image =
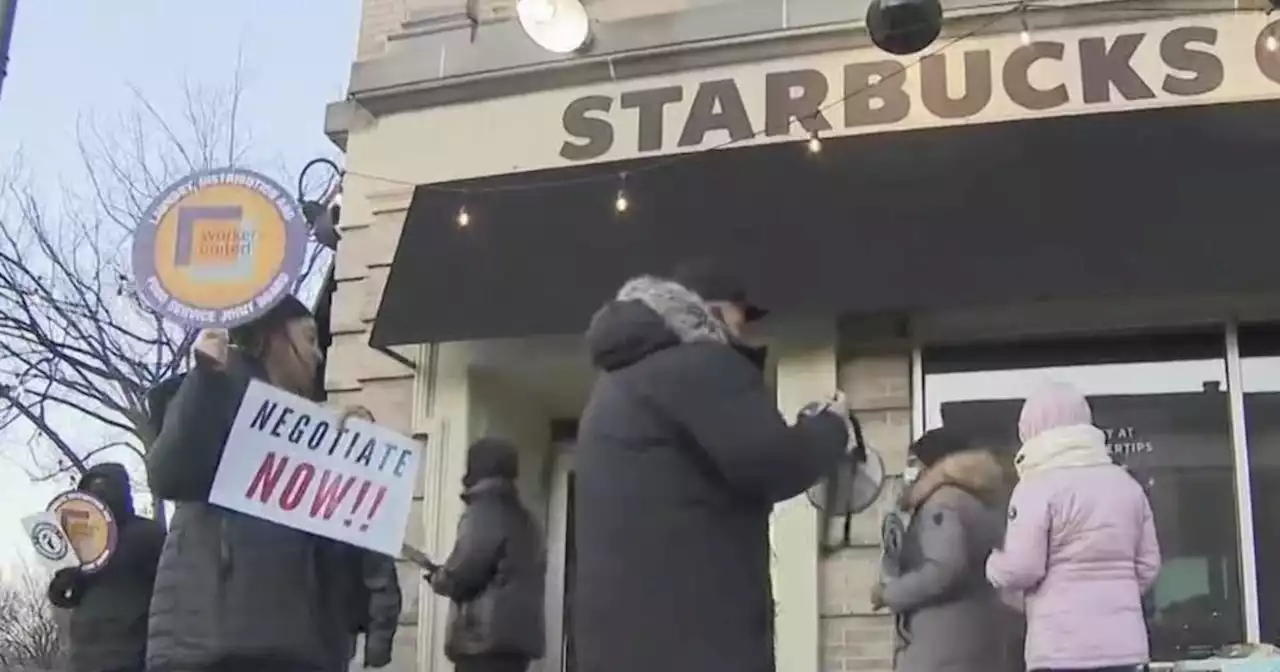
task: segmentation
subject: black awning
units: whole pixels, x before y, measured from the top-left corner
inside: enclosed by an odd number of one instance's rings
[[[631,172],[626,185],[631,209],[621,217],[614,213],[617,179],[527,190],[456,194],[419,187],[414,196],[371,338],[378,345],[576,332],[625,279],[641,272],[664,272],[683,257],[713,254],[740,268],[758,300],[782,315],[911,310],[1025,300],[1280,289],[1280,225],[1275,221],[1280,157],[1280,100],[979,125],[828,139],[820,156],[809,155],[803,142],[704,152],[648,173],[643,161],[558,169],[440,185],[467,189]],[[460,229],[454,218],[464,201],[472,222]]]

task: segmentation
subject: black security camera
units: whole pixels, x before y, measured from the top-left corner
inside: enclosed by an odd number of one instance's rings
[[[931,45],[942,34],[943,10],[939,0],[871,0],[866,15],[866,27],[871,40],[881,50],[899,56],[917,53]]]

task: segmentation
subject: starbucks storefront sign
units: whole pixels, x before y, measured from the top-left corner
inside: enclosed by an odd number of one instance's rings
[[[1265,48],[1268,35],[1280,35],[1280,25],[1255,12],[1046,31],[1024,46],[1015,35],[970,38],[920,60],[887,58],[877,50],[818,55],[666,78],[644,85],[618,86],[574,98],[563,109],[560,157],[570,163],[692,150],[731,140],[746,143],[811,133],[857,134],[947,125],[1280,97],[1280,53]]]

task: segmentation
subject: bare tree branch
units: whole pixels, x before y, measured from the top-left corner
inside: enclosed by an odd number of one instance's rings
[[[124,448],[141,457],[153,438],[146,405],[147,390],[183,369],[195,332],[168,323],[142,302],[133,283],[130,256],[133,232],[152,200],[167,186],[193,171],[243,165],[248,156],[248,127],[242,120],[244,62],[240,59],[229,83],[221,88],[185,82],[182,103],[172,114],[133,86],[131,108],[107,125],[96,114],[82,117],[76,137],[83,168],[80,180],[62,188],[60,200],[49,201],[18,168],[0,177],[0,432],[30,431],[35,439],[27,443],[35,453],[57,456],[58,467],[42,479],[83,471],[93,458],[108,450]]]
[[[31,570],[0,585],[0,670],[12,671],[61,670],[65,659],[64,639],[54,608],[47,602],[45,586],[49,577]]]

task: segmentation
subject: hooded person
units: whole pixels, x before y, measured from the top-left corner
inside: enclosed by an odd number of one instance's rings
[[[164,530],[156,521],[135,514],[132,489],[126,468],[116,463],[102,463],[90,467],[80,480],[77,489],[95,496],[107,506],[116,522],[118,536],[115,549],[105,565],[95,573],[85,573],[79,568],[63,569],[56,573],[48,587],[48,598],[55,607],[69,610],[70,672],[140,672],[144,669],[149,605],[164,537]]]
[[[543,534],[534,517],[522,503],[515,483],[519,473],[518,451],[511,443],[487,437],[469,446],[462,485],[465,508],[459,523],[456,542],[446,561],[429,577],[433,591],[452,600],[444,650],[458,672],[522,672],[545,652],[544,603],[546,561]]]
[[[357,649],[357,640],[361,634],[364,638],[362,665],[366,668],[383,668],[391,663],[394,642],[403,605],[403,597],[399,582],[395,558],[373,551],[349,545],[347,550],[351,555],[352,568],[358,569],[350,579],[354,582],[352,608],[352,632],[349,657],[354,659]],[[340,427],[347,418],[356,417],[371,423],[377,422],[371,412],[363,406],[354,406],[343,411]]]
[[[901,548],[899,572],[874,588],[871,601],[874,608],[886,607],[896,615],[898,638],[894,669],[899,672],[931,672],[937,670],[972,672],[1018,669],[1017,656],[1009,647],[1016,635],[1015,616],[985,579],[985,561],[1003,534],[1003,512],[1000,503],[1004,496],[1003,471],[992,452],[972,447],[963,436],[945,427],[927,432],[909,448],[909,457],[919,465],[918,476],[904,489],[899,507],[911,515]]]
[[[1020,478],[1009,503],[1007,530],[1003,547],[988,558],[986,576],[995,587],[1023,595],[1027,620],[1026,665],[1031,670],[1135,668],[1148,662],[1149,650],[1141,596],[1155,583],[1161,563],[1153,516],[1142,486],[1111,459],[1103,432],[1094,425],[1091,408],[1082,394],[1070,385],[1055,383],[1040,388],[1026,400],[1018,423],[1022,443],[1014,462]]]
[[[145,457],[152,494],[176,503],[168,537],[160,561],[151,608],[147,663],[151,672],[197,672],[205,670],[316,672],[345,669],[349,656],[353,582],[351,577],[357,570],[343,544],[207,503],[237,409],[251,380],[257,379],[307,398],[318,390],[317,372],[321,356],[316,341],[316,326],[307,308],[290,295],[258,319],[229,333],[206,329],[194,344],[194,365],[167,398],[151,398],[152,410],[162,409],[158,436]]]
[[[573,605],[576,665],[584,672],[768,672],[775,669],[769,535],[769,518],[774,505],[803,493],[846,456],[850,438],[847,404],[842,397],[809,407],[795,425],[787,425],[765,380],[758,349],[743,344],[738,331],[751,306],[740,291],[722,291],[710,301],[680,282],[645,275],[631,280],[594,316],[586,338],[598,376],[580,421],[575,452],[575,565]]]

